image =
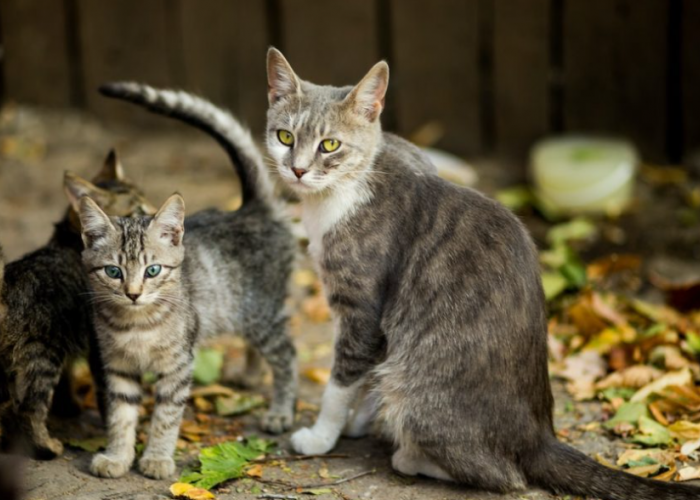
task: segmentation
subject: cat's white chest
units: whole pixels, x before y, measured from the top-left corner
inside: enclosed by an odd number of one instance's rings
[[[309,242],[308,251],[318,266],[320,263],[323,253],[323,237],[350,217],[362,205],[371,199],[371,191],[363,184],[357,183],[344,189],[336,191],[326,197],[303,200],[302,222],[305,228]]]

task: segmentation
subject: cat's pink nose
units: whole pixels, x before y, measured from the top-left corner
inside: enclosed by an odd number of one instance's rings
[[[309,171],[305,169],[292,168],[292,170],[296,177],[299,179]]]

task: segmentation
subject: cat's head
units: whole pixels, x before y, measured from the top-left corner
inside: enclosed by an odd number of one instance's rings
[[[155,214],[156,209],[145,197],[141,191],[125,176],[123,168],[114,150],[111,150],[105,160],[102,168],[90,182],[71,172],[66,172],[64,178],[64,190],[71,204],[68,215],[68,219],[75,230],[80,232],[80,225],[77,213],[80,200],[84,195],[91,198],[110,216],[126,217]]]
[[[174,292],[179,285],[180,269],[185,253],[183,242],[185,207],[183,197],[174,193],[163,205],[155,216],[131,217],[110,217],[88,196],[81,198],[78,209],[82,231],[82,237],[85,248],[82,255],[85,267],[88,272],[95,302],[130,307],[169,303],[176,304],[180,300]]]
[[[361,177],[371,166],[381,140],[381,127],[379,118],[384,106],[385,94],[388,86],[389,70],[387,62],[378,62],[356,86],[342,87],[320,86],[299,79],[282,53],[273,48],[269,49],[267,59],[269,109],[267,115],[266,142],[270,153],[283,180],[302,196],[342,188],[344,181]]]

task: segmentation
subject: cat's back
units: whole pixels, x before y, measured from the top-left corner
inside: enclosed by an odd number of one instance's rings
[[[84,339],[78,338],[77,333],[84,331],[85,322],[89,320],[89,303],[87,278],[83,269],[80,254],[73,249],[49,245],[6,265],[3,291],[3,301],[7,307],[7,315],[5,319],[5,340],[13,341],[18,334],[31,335],[41,335],[52,339],[61,334],[70,336],[62,340],[82,344]]]

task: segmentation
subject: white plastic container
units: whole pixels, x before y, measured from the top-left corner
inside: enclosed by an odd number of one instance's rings
[[[622,212],[631,200],[639,157],[633,145],[622,140],[575,136],[563,136],[543,140],[534,145],[531,154],[530,168],[536,196],[547,210],[557,214],[603,213],[610,215],[616,215]]]

